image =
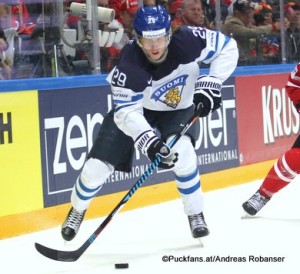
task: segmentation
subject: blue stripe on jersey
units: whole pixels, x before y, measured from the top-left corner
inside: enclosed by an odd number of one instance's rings
[[[143,94],[138,94],[133,96],[132,97],[132,101],[135,102],[139,100],[143,99]]]
[[[182,183],[185,182],[190,181],[195,178],[195,177],[199,175],[198,169],[196,168],[194,172],[191,175],[183,177],[177,176],[175,173],[175,176],[176,180]]]
[[[221,33],[217,32],[216,33],[216,41],[214,50],[209,52],[205,58],[203,59],[205,60],[210,59],[215,53],[216,52],[219,41],[219,34]]]
[[[115,108],[115,112],[116,112],[126,107],[128,107],[136,104],[127,104],[125,105],[118,106]]]
[[[125,107],[131,106],[135,104],[136,104],[137,101],[142,100],[144,96],[142,95],[144,94],[139,94],[132,96],[132,100],[130,102],[121,100],[113,100],[114,104],[118,106],[115,109],[115,111],[117,111]]]
[[[223,45],[222,49],[227,45],[231,38],[227,36],[225,36],[225,41]]]
[[[186,189],[180,188],[178,187],[179,192],[186,195],[189,194],[193,193],[194,192],[200,188],[200,181],[198,181],[195,185],[191,187]]]

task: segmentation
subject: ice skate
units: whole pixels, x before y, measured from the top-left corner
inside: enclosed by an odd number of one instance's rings
[[[204,219],[203,213],[201,211],[201,213],[193,215],[188,216],[190,227],[193,238],[200,238],[208,235],[209,233],[206,223]]]
[[[61,233],[64,240],[69,241],[73,240],[76,235],[78,232],[81,224],[84,218],[85,212],[87,211],[80,212],[76,210],[72,207],[69,212],[62,226],[62,227]]]
[[[269,199],[260,194],[260,193],[258,190],[252,197],[242,204],[243,209],[250,215],[253,216],[257,214],[257,212],[261,210],[266,204],[270,199],[269,197]]]

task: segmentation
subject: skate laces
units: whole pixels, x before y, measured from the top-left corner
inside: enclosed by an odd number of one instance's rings
[[[79,212],[74,209],[71,210],[73,211],[71,211],[67,221],[65,227],[68,227],[74,229],[76,231],[77,231],[81,223],[83,218],[84,212]]]
[[[248,201],[249,204],[257,211],[258,211],[270,200],[266,198],[258,192],[256,192]]]
[[[206,227],[206,223],[205,222],[202,214],[200,213],[201,214],[197,214],[189,216],[188,216],[191,226],[193,229],[197,228],[201,228]]]

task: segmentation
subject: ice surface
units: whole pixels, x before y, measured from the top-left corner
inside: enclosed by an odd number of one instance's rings
[[[65,250],[75,250],[86,240],[101,223],[104,218],[89,220],[84,222],[79,233],[73,242],[65,244],[60,235],[60,227],[17,237],[0,240],[0,252],[1,256],[0,273],[58,274],[66,273],[107,274],[114,273],[141,274],[147,273],[222,274],[287,273],[291,274],[298,273],[300,266],[300,216],[299,212],[300,204],[300,180],[296,179],[287,187],[280,192],[258,213],[257,217],[245,219],[240,218],[244,215],[241,204],[256,191],[262,181],[256,181],[238,186],[204,193],[205,197],[205,217],[211,233],[202,240],[204,247],[200,246],[198,241],[191,237],[187,218],[184,214],[181,200],[176,200],[122,213],[119,212],[77,262],[58,262],[47,259],[41,255],[35,250],[34,243],[37,242],[50,247]],[[262,257],[280,258],[282,262],[254,262],[250,261],[252,255],[258,260]],[[126,262],[130,264],[128,269],[115,269],[113,264]],[[192,262],[197,260],[216,260],[213,262]],[[163,262],[163,258],[174,258],[167,262]],[[218,259],[227,260],[224,262],[216,261]],[[239,259],[243,262],[233,262]]]

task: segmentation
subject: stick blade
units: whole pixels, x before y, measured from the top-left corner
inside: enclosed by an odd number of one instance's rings
[[[78,250],[74,251],[61,251],[49,248],[38,243],[35,243],[35,247],[38,252],[44,256],[50,259],[58,261],[70,262],[74,262],[75,261],[79,258],[81,254]]]

